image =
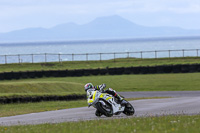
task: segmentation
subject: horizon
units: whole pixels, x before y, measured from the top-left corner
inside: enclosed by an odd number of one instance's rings
[[[0,15],[0,33],[4,33],[8,32],[22,29],[39,27],[42,28],[50,28],[60,24],[72,22],[81,25],[90,22],[95,19],[100,17],[117,15],[122,17],[136,24],[144,26],[157,27],[161,26],[178,27],[185,29],[200,29],[200,1],[194,0],[177,0],[171,1],[165,0],[161,1],[157,0],[151,0],[147,1],[143,0],[138,1],[136,0],[130,0],[124,1],[120,0],[100,1],[93,1],[87,0],[83,1],[79,0],[75,1],[69,0],[60,0],[56,1],[50,0],[22,0],[18,1],[10,0],[1,0],[0,3],[1,10]]]
[[[56,44],[60,45],[65,44],[79,44],[88,43],[86,44],[93,43],[91,44],[98,43],[102,43],[107,42],[105,43],[110,43],[117,42],[115,43],[128,42],[139,42],[154,41],[158,41],[163,40],[161,41],[170,40],[200,40],[200,35],[198,36],[173,36],[155,37],[146,37],[128,38],[117,38],[99,39],[89,39],[71,40],[66,40],[44,41],[23,41],[5,42],[0,42],[0,46],[4,46],[21,45],[33,45],[31,44],[38,45],[47,45],[52,44],[52,45]]]

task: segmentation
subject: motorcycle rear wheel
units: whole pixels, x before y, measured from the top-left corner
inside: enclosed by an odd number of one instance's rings
[[[95,104],[97,105],[96,106],[97,110],[98,110],[103,114],[108,117],[109,117],[113,116],[113,112],[112,107],[111,108],[108,104],[107,107],[105,105],[101,105],[103,104],[99,102]]]

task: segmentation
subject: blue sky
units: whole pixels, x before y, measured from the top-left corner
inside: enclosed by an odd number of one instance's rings
[[[40,27],[49,28],[59,24],[70,22],[74,22],[78,24],[83,24],[93,20],[98,17],[104,16],[115,15],[119,15],[133,22],[141,25],[150,26],[172,26],[181,27],[187,29],[200,29],[200,0],[0,0],[0,32],[7,32],[20,29],[31,27]]]

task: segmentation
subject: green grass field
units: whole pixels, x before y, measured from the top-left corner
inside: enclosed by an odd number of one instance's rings
[[[187,91],[200,90],[200,73],[189,73],[185,74],[155,74],[133,75],[120,75],[110,76],[112,75],[96,76],[70,77],[60,78],[49,78],[27,79],[0,81],[0,97],[24,96],[55,95],[85,94],[83,87],[85,83],[91,82],[95,85],[97,84],[106,83],[107,87],[111,87],[117,91]],[[20,126],[14,126],[8,127],[4,126],[0,126],[0,132],[4,133],[36,133],[34,132],[40,133],[49,132],[47,133],[64,132],[76,133],[83,132],[117,132],[153,132],[157,133],[164,132],[176,132],[180,133],[189,132],[200,132],[200,115],[195,116],[172,116],[150,117],[133,118],[123,119],[99,120],[90,121],[72,122],[53,124],[32,125]],[[45,64],[40,63],[28,64],[8,64],[0,65],[0,72],[21,71],[48,70],[78,69],[96,68],[117,67],[142,66],[164,65],[177,64],[189,64],[200,63],[200,58],[193,58],[149,59],[121,59],[105,61],[76,62],[50,63]],[[86,100],[79,100],[77,101],[64,101],[44,102],[34,103],[0,104],[0,117],[16,115],[30,113],[79,107],[87,106]]]
[[[116,67],[122,67],[141,66],[152,66],[159,65],[186,64],[191,64],[200,63],[200,57],[186,57],[184,58],[169,58],[149,59],[143,59],[129,58],[117,59],[113,60],[97,61],[71,61],[59,63],[60,62],[46,63],[32,63],[12,64],[0,64],[0,72],[22,71],[26,71],[45,70],[52,70],[79,69],[85,69],[98,68],[102,68],[111,67],[109,68]]]
[[[32,95],[36,96],[41,95],[57,95],[80,94],[86,94],[83,87],[85,83],[90,82],[97,84],[106,83],[108,87],[112,87],[117,91],[185,91],[200,90],[200,73],[188,73],[186,74],[158,74],[136,75],[118,75],[112,76],[108,75],[104,76],[94,76],[76,77],[54,78],[29,79],[18,80],[4,81],[0,81],[0,97],[10,97],[14,95],[23,96],[28,96]],[[45,102],[38,103],[16,104],[10,104],[0,105],[0,117],[20,114],[37,112],[50,110],[63,109],[74,107],[87,106],[86,100],[80,101],[77,106],[76,103],[78,101],[73,101],[69,102],[65,101]],[[74,106],[70,105],[72,102]]]
[[[102,76],[90,76],[76,77],[54,78],[50,78],[28,79],[15,80],[7,81],[0,81],[0,97],[5,96],[20,95],[24,96],[25,95],[56,95],[79,94],[85,94],[84,88],[83,88],[86,83],[90,82],[96,85],[106,83],[107,87],[111,87],[117,91],[185,91],[200,90],[200,73],[188,73],[184,74],[157,74],[135,75],[118,75],[112,76],[108,75]]]
[[[200,85],[199,81],[200,77],[199,73],[192,73],[188,74],[164,74],[132,75],[120,75],[112,76],[108,75],[102,76],[93,76],[77,77],[55,78],[24,79],[4,81],[0,81],[0,97],[7,97],[15,95],[20,96],[28,96],[32,95],[36,96],[41,95],[60,95],[79,94],[83,94],[85,93],[83,89],[84,84],[90,82],[94,84],[98,84],[105,83],[110,87],[115,89],[118,91],[164,91],[171,90],[169,91],[177,90],[200,90],[198,86]],[[141,66],[145,66],[169,64],[177,64],[200,63],[200,57],[190,57],[186,58],[174,58],[152,59],[134,59],[130,58],[124,59],[116,59],[115,62],[113,60],[103,61],[94,61],[86,62],[82,61],[78,62],[63,62],[63,64],[55,63],[49,63],[45,64],[40,63],[28,64],[6,64],[0,65],[0,72],[11,71],[41,70],[66,69],[96,68],[98,67],[102,68],[109,67],[114,67]]]
[[[67,95],[75,93],[78,94],[83,94],[84,92],[85,91],[81,89],[83,86],[83,84],[76,82],[67,82],[65,78],[65,80],[61,78],[45,78],[43,79],[36,79],[20,80],[2,81],[0,83],[0,96],[6,96],[19,95],[23,96],[30,95],[36,95],[34,96],[41,95]]]
[[[156,133],[169,133],[173,132],[180,133],[198,133],[200,130],[200,115],[196,115],[192,116],[171,116],[149,117],[142,117],[138,118],[136,117],[124,119],[118,119],[102,120],[104,119],[98,120],[86,121],[74,122],[70,122],[55,124],[48,124],[34,125],[14,126],[8,127],[4,126],[0,127],[0,132],[3,133],[57,133],[55,132],[62,133],[114,133],[112,132],[119,133],[151,133],[151,132]]]

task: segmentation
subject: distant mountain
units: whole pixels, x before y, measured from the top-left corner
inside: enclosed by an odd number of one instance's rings
[[[97,18],[89,23],[81,25],[78,25],[74,23],[67,23],[58,25],[49,29],[41,28],[30,28],[19,30],[14,31],[6,33],[1,33],[0,36],[0,42],[5,42],[28,41],[53,41],[66,40],[97,39],[110,39],[127,38],[150,37],[178,36],[200,36],[200,30],[188,30],[176,27],[148,27],[136,24],[119,16],[115,15],[114,16],[110,16]]]

